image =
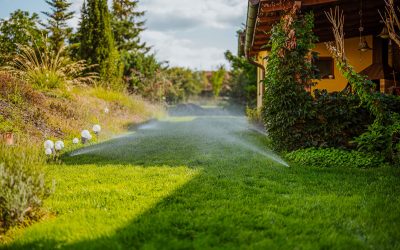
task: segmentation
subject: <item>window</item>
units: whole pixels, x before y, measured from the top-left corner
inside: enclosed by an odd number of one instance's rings
[[[333,58],[329,57],[321,57],[316,60],[315,59],[315,64],[319,71],[319,73],[321,77],[321,79],[333,79],[335,78],[334,73],[334,63]]]

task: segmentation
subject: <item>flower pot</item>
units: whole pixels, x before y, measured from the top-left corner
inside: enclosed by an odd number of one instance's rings
[[[5,145],[10,146],[14,145],[14,136],[12,132],[8,132],[3,134],[3,138]]]

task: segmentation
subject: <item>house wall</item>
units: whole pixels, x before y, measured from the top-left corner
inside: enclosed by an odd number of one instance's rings
[[[259,68],[257,68],[257,77],[258,81],[257,90],[257,108],[261,108],[263,103],[264,87],[264,81],[263,83],[264,78],[263,71]],[[268,54],[268,52],[267,51],[263,51],[257,54],[257,62],[262,65],[266,68],[266,61],[265,59]]]
[[[356,38],[345,39],[345,49],[346,55],[349,61],[350,65],[352,65],[357,72],[360,72],[372,64],[372,50],[365,52],[360,52],[358,49],[360,40],[357,36]],[[334,69],[334,79],[323,79],[319,81],[317,85],[312,88],[314,89],[325,89],[329,92],[342,91],[346,87],[348,82],[339,71],[339,70],[335,64]],[[324,43],[316,44],[314,51],[318,52],[320,57],[329,57],[331,56]],[[369,35],[366,39],[370,47],[372,47],[373,37]]]
[[[371,65],[373,58],[373,54],[372,50],[365,52],[360,52],[358,49],[360,40],[357,36],[356,38],[350,38],[345,40],[345,47],[346,55],[350,64],[352,65],[357,72],[360,72]],[[339,71],[339,70],[335,63],[334,68],[334,79],[324,79],[317,81],[317,85],[312,88],[312,91],[316,89],[325,89],[331,92],[342,91],[346,87],[348,82]],[[258,68],[257,71],[258,86],[257,97],[257,107],[262,108],[264,90],[263,77],[262,70]],[[327,49],[325,43],[318,43],[314,51],[318,52],[320,57],[331,57],[331,55]],[[257,56],[257,62],[265,66],[266,68],[266,60],[263,59],[268,55],[268,51],[260,51]],[[373,36],[367,36],[366,39],[370,47],[372,47],[373,40]]]

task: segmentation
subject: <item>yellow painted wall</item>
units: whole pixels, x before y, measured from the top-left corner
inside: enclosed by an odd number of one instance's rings
[[[257,68],[257,77],[258,81],[257,90],[257,107],[260,108],[261,108],[263,103],[264,85],[262,81],[264,78],[262,70],[259,68]],[[268,54],[268,52],[267,51],[263,51],[257,54],[257,62],[265,67],[266,67],[266,61],[265,59]]]
[[[362,52],[358,51],[359,43],[360,39],[356,37],[356,38],[345,39],[345,49],[346,55],[349,61],[350,65],[352,65],[357,72],[359,72],[370,66],[372,63],[372,50],[366,52]],[[317,82],[319,83],[312,89],[325,89],[331,92],[338,91],[342,91],[346,87],[348,82],[342,75],[339,71],[336,65],[335,66],[334,75],[335,73],[335,79],[323,79]],[[329,57],[331,56],[326,47],[324,43],[321,43],[316,45],[315,51],[318,52],[320,57]],[[372,47],[373,37],[369,35],[366,39],[370,47]]]
[[[258,63],[264,65],[265,68],[266,66],[266,60],[264,60],[268,54],[268,52],[266,51],[262,51],[258,53],[257,60]],[[258,68],[257,73],[258,71],[258,81],[263,80],[262,77],[262,73],[261,69]]]
[[[372,50],[367,52],[360,52],[358,49],[359,43],[359,39],[357,36],[356,38],[345,39],[345,45],[346,55],[348,59],[350,64],[354,67],[357,72],[359,72],[363,70],[372,64]],[[339,71],[336,65],[334,70],[335,78],[333,79],[323,79],[317,82],[319,83],[312,89],[325,89],[331,92],[338,91],[342,91],[347,85],[347,81],[342,75]],[[314,50],[319,53],[319,57],[331,57],[331,56],[324,43],[319,43]],[[268,51],[261,51],[257,57],[257,61],[265,66],[266,66],[266,61],[262,59],[267,56]],[[366,39],[370,47],[372,47],[372,36],[367,36]],[[259,81],[262,80],[262,73],[259,68],[257,71]]]

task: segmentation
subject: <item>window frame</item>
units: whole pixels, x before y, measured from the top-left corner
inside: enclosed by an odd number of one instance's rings
[[[335,78],[335,66],[334,59],[331,57],[327,56],[323,56],[316,59],[315,66],[318,67],[317,62],[320,61],[326,61],[324,62],[329,61],[331,64],[331,68],[330,70],[332,74],[329,74],[333,76],[332,78],[328,77],[330,76],[328,75],[324,77],[321,77],[321,79],[328,80],[334,80]]]

